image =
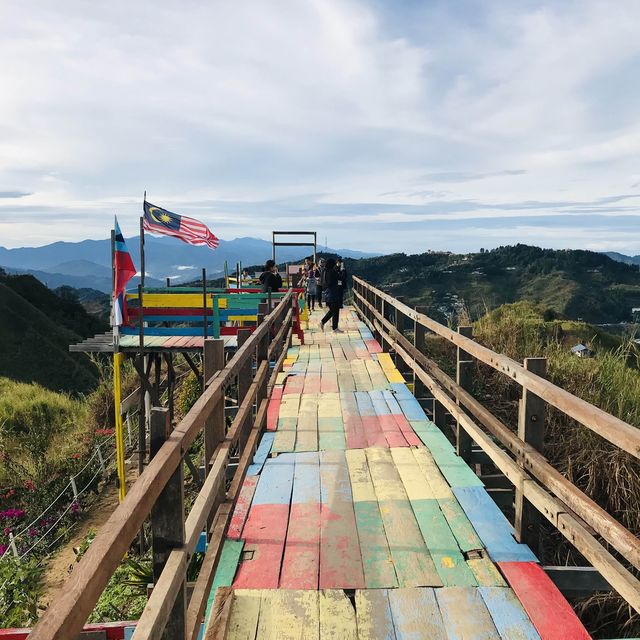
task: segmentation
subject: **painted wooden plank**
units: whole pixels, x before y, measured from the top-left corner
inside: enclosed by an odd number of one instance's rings
[[[414,456],[421,467],[424,475],[431,488],[434,497],[437,501],[457,541],[461,551],[465,552],[484,548],[483,544],[465,513],[462,509],[449,486],[440,472],[433,458],[427,450],[423,448],[412,449]]]
[[[256,634],[259,616],[262,597],[262,590],[252,590],[236,589],[233,593],[233,601],[226,636],[226,640],[254,640]]]
[[[359,640],[397,640],[394,628],[392,615],[388,597],[388,591],[384,589],[361,591],[356,591],[355,596],[358,636]]]
[[[279,586],[286,589],[317,589],[319,572],[320,518],[320,477],[319,456],[318,452],[296,453],[290,515]]]
[[[267,422],[266,429],[272,431],[276,431],[281,400],[283,393],[283,388],[280,386],[275,386],[273,390],[271,398],[268,405],[267,414]]]
[[[367,339],[369,340],[365,340],[365,344],[367,347],[368,351],[372,354],[380,354],[382,351],[382,349],[378,342],[374,339]]]
[[[539,634],[543,640],[579,640],[591,638],[569,604],[555,585],[540,566],[532,562],[499,562],[498,566],[510,585]]]
[[[395,396],[398,401],[402,399],[411,399],[414,397],[405,384],[397,383],[391,383],[391,389]]]
[[[297,431],[285,430],[278,430],[275,435],[271,451],[274,453],[279,453],[292,452],[295,450],[296,446]]]
[[[404,589],[394,589],[387,591],[397,640],[420,640],[424,638],[431,640],[447,640],[448,636],[443,624],[442,616],[432,588],[408,588]]]
[[[268,432],[263,434],[259,445],[254,455],[252,464],[248,467],[247,476],[257,475],[261,470],[271,449],[275,435],[273,432]]]
[[[295,454],[286,453],[274,458],[267,460],[257,485],[253,500],[253,506],[262,505],[284,504],[289,505],[291,499],[295,464]]]
[[[297,373],[294,375],[290,375],[287,379],[284,389],[284,395],[294,394],[298,395],[302,393],[304,388],[306,376]],[[298,363],[291,368],[292,373],[296,367]]]
[[[231,586],[235,576],[242,551],[245,543],[241,540],[233,540],[225,539],[218,563],[209,595],[205,616],[205,620],[209,619],[215,596],[215,592],[218,587]]]
[[[297,435],[295,447],[296,451],[318,451],[318,426],[317,409],[318,397],[314,394],[310,394],[301,396],[298,421],[297,426]]]
[[[475,487],[454,487],[452,490],[456,498],[481,539],[491,558],[495,562],[503,561],[536,562],[535,556],[526,545],[517,543],[513,537],[511,527],[503,514],[484,489]]]
[[[410,398],[398,398],[398,402],[400,405],[403,413],[407,419],[407,420],[412,421],[426,420],[426,414],[417,400],[413,396]]]
[[[325,451],[335,450],[344,451],[346,448],[345,434],[342,432],[328,432],[324,431],[319,433],[318,444],[319,449]]]
[[[256,475],[251,476],[247,476],[244,480],[240,491],[238,497],[230,523],[228,528],[227,537],[231,539],[239,539],[241,535],[255,491],[259,477]]]
[[[392,449],[391,454],[408,496],[417,522],[428,549],[434,562],[437,572],[445,586],[475,586],[477,583],[463,556],[442,512],[419,465],[410,449]]]
[[[382,390],[388,388],[388,380],[384,370],[380,367],[379,363],[373,360],[365,360],[366,368],[371,380],[374,390]]]
[[[276,638],[280,640],[319,640],[320,619],[319,614],[319,597],[317,591],[303,590],[288,590],[280,589],[264,592],[262,595],[256,640],[272,640]]]
[[[320,638],[331,640],[357,640],[358,636],[355,611],[351,601],[347,597],[342,590],[324,590],[319,593],[320,633]]]
[[[502,577],[496,566],[487,556],[479,558],[470,558],[467,563],[474,575],[478,586],[495,587],[507,587],[506,583]]]
[[[516,640],[540,640],[540,637],[514,593],[510,588],[490,587],[481,587],[479,591],[501,637]]]
[[[367,461],[378,501],[386,534],[397,575],[399,585],[404,587],[419,586],[441,586],[442,582],[438,575],[417,524],[412,509],[390,453],[388,449],[368,448],[366,452]]]
[[[349,449],[356,449],[365,448],[367,445],[367,440],[361,418],[358,416],[350,416],[345,418],[344,426],[345,430],[346,447]]]
[[[321,536],[320,559],[320,588],[363,588],[365,584],[350,483],[345,453],[341,451],[325,451],[320,453],[321,493]]]
[[[370,475],[365,450],[347,450],[346,455],[351,484],[365,580],[367,588],[396,587],[398,584],[373,484]]]
[[[470,587],[447,587],[435,591],[437,600],[442,616],[444,625],[451,640],[500,640],[500,636],[494,624],[491,616],[478,590]]]

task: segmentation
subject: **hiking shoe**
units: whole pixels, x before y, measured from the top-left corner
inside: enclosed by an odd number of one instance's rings
[[[334,331],[332,332],[337,333],[343,333],[343,330],[342,330],[338,328],[332,330]]]
[[[320,327],[321,331],[325,332],[324,331],[324,322],[320,322]]]

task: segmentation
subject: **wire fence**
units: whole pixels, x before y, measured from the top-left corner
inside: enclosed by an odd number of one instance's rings
[[[112,476],[116,470],[115,432],[109,438],[96,445],[92,454],[81,469],[69,477],[69,480],[55,498],[44,510],[16,532],[9,532],[8,543],[0,556],[0,561],[10,555],[22,560],[27,559],[35,550],[42,558],[62,540],[68,537],[80,520],[79,515],[89,503],[89,495],[97,486],[99,482]],[[137,446],[137,430],[130,429],[130,422],[137,414],[137,408],[126,415],[125,442],[127,457]]]

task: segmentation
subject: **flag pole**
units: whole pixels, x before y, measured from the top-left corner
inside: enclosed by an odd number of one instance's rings
[[[144,236],[144,217],[140,217],[140,250],[141,272],[141,284],[144,288],[145,280],[145,259]],[[145,189],[143,199],[143,213],[145,209],[146,199],[146,191]]]
[[[119,350],[119,328],[116,320],[115,309],[117,302],[115,296],[116,275],[115,254],[115,227],[111,232],[112,278],[112,308],[114,349],[113,362],[114,400],[114,407],[116,439],[116,463],[118,482],[118,498],[120,503],[124,500],[126,493],[126,478],[125,465],[124,434],[121,410],[121,374],[122,354]]]

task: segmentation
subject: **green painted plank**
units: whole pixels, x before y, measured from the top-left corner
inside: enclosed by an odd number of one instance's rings
[[[455,537],[462,552],[474,550],[484,549],[484,546],[472,525],[454,496],[448,498],[438,499],[439,505],[448,523],[451,530]]]
[[[344,432],[344,425],[342,417],[318,417],[318,430],[322,432]]]
[[[271,451],[273,453],[293,452],[295,449],[297,431],[282,430],[278,430],[275,434]]]
[[[414,500],[410,502],[424,539],[435,564],[437,571],[445,586],[476,586],[477,583],[472,572],[467,565],[456,540],[436,500]]]
[[[297,417],[279,417],[278,420],[278,427],[277,425],[278,430],[290,430],[295,431],[297,427]]]
[[[245,543],[243,540],[235,540],[225,539],[207,603],[205,621],[208,621],[215,596],[215,592],[218,587],[231,586],[233,582],[241,554]]]
[[[354,503],[355,513],[366,585],[368,589],[397,587],[398,584],[379,508],[377,501],[363,501]]]
[[[346,448],[345,437],[343,432],[337,432],[319,431],[319,450],[345,450]]]

